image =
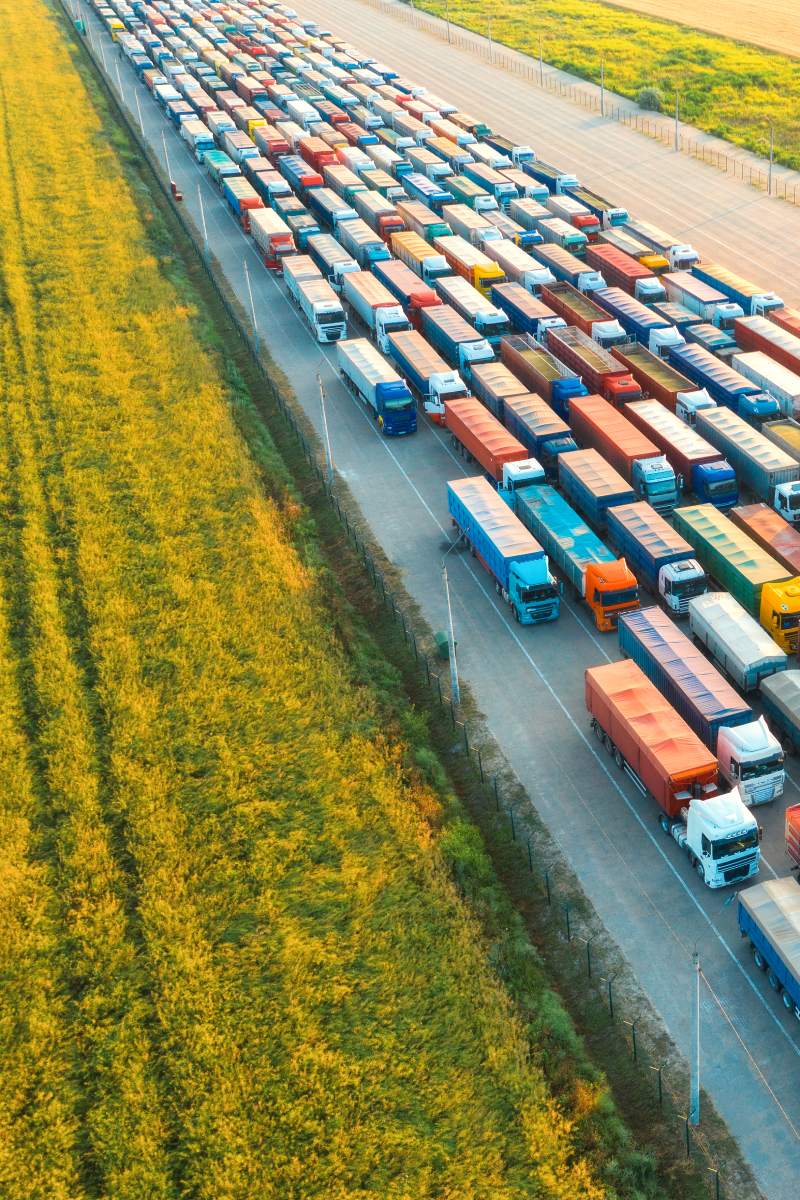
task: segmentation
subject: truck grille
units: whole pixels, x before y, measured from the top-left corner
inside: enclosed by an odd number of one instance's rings
[[[753,860],[747,860],[723,871],[723,875],[726,881],[729,882],[747,877],[750,873],[751,866]]]

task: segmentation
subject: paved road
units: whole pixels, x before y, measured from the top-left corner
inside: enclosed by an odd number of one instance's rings
[[[696,944],[711,987],[703,996],[704,1082],[743,1148],[770,1200],[795,1200],[800,1119],[800,1030],[753,970],[736,931],[733,906],[701,885],[676,846],[658,832],[653,805],[643,800],[589,738],[583,699],[583,668],[617,656],[614,640],[596,634],[583,610],[570,602],[557,625],[536,629],[514,626],[475,560],[455,552],[448,559],[461,666],[501,746],[561,848],[578,873],[602,920],[622,949],[682,1052],[690,1050],[690,956]],[[406,586],[434,630],[446,624],[440,560],[450,544],[444,482],[465,472],[442,431],[425,426],[409,441],[383,440],[335,374],[333,352],[314,343],[278,280],[264,268],[217,192],[92,18],[92,47],[98,56],[102,45],[112,86],[121,82],[124,102],[159,156],[167,146],[171,171],[199,228],[204,217],[210,246],[245,307],[249,307],[245,263],[249,270],[257,325],[318,430],[321,425],[316,375],[319,370],[326,386],[335,461],[390,559],[402,570]],[[338,0],[337,21],[343,32],[359,31],[358,41],[406,71],[424,65],[434,86],[566,162],[561,145],[575,148],[574,160],[602,163],[618,152],[598,147],[598,133],[620,141],[619,158],[632,165],[645,153],[653,157],[656,175],[671,164],[692,178],[683,191],[703,214],[707,232],[695,239],[701,248],[735,262],[723,241],[735,241],[748,226],[747,211],[776,226],[787,216],[800,224],[800,214],[766,202],[691,161],[670,156],[624,129],[597,130],[594,122],[552,98],[523,88],[519,95],[498,101],[493,72],[488,84],[447,56],[447,49],[405,29],[400,39],[392,23],[351,0]],[[676,208],[640,203],[638,191],[620,188],[613,193],[644,215],[684,229],[689,220]],[[766,859],[782,874],[782,808],[764,813]],[[777,252],[751,264],[768,283],[778,282],[769,267],[787,259]],[[310,0],[303,11],[329,21],[318,0]],[[629,172],[642,195],[647,181],[641,169]],[[729,218],[711,217],[717,205],[729,209]],[[467,80],[462,88],[445,84],[448,78]],[[753,255],[759,253],[755,235],[748,235]],[[787,799],[796,802],[800,792],[793,784]],[[526,122],[518,116],[541,104]]]

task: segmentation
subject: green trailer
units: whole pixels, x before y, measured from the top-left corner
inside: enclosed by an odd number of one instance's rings
[[[675,530],[689,542],[706,571],[734,596],[749,613],[758,619],[761,615],[761,595],[764,584],[791,579],[790,573],[717,509],[711,504],[677,508],[672,516]]]

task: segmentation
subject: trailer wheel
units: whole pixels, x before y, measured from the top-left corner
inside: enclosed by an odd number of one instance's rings
[[[667,836],[670,836],[671,832],[670,822],[668,816],[665,814],[661,814],[658,819],[660,827]]]
[[[607,751],[609,755],[613,755],[615,749],[614,744],[609,735],[605,733],[604,738],[604,743]]]
[[[754,946],[752,946],[752,952],[754,964],[758,970],[763,971],[766,969],[766,962],[761,952]]]
[[[599,724],[595,721],[593,721],[593,731],[598,741],[603,742],[605,736]]]
[[[788,1012],[793,1012],[795,1008],[794,1002],[788,992],[785,989],[781,991],[781,1001]]]
[[[705,869],[703,864],[701,860],[696,860],[695,867],[697,874],[701,881],[705,882]]]
[[[619,749],[615,748],[613,754],[615,763],[620,770],[624,768],[624,759]]]
[[[780,982],[772,969],[767,970],[767,980],[771,989],[777,992],[780,990]]]

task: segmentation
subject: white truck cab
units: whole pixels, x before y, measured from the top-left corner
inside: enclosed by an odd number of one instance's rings
[[[531,458],[504,464],[502,482],[498,487],[498,491],[513,508],[513,493],[521,487],[537,484],[542,484],[546,482],[545,471],[537,459]]]
[[[607,349],[616,345],[620,345],[629,340],[627,335],[618,320],[609,320],[594,323],[591,328],[591,338],[602,347]]]
[[[653,354],[661,358],[666,358],[668,348],[685,344],[685,339],[675,326],[652,329],[649,335],[647,349]]]
[[[730,792],[703,799],[692,798],[687,806],[681,810],[681,819],[672,821],[663,813],[660,819],[661,825],[687,853],[699,876],[709,888],[718,888],[741,882],[757,873],[760,859],[760,834],[757,822],[741,798],[737,788]]]
[[[676,399],[676,415],[691,427],[696,427],[696,415],[698,411],[717,407],[716,402],[711,397],[706,389],[702,389],[694,391],[678,393]]]
[[[720,728],[716,751],[721,774],[731,786],[737,787],[745,804],[752,806],[770,802],[783,795],[785,780],[784,753],[777,739],[770,731],[763,716],[756,720],[742,725]]]
[[[427,416],[436,423],[444,426],[445,420],[445,401],[466,397],[471,394],[456,370],[433,373],[428,380],[428,393],[423,403],[423,409]]]
[[[669,611],[682,616],[688,614],[689,600],[694,596],[704,593],[708,588],[708,577],[697,560],[689,558],[664,565],[658,571],[658,591]]]
[[[774,509],[792,525],[796,526],[800,525],[800,480],[778,484],[775,489],[773,504]]]

